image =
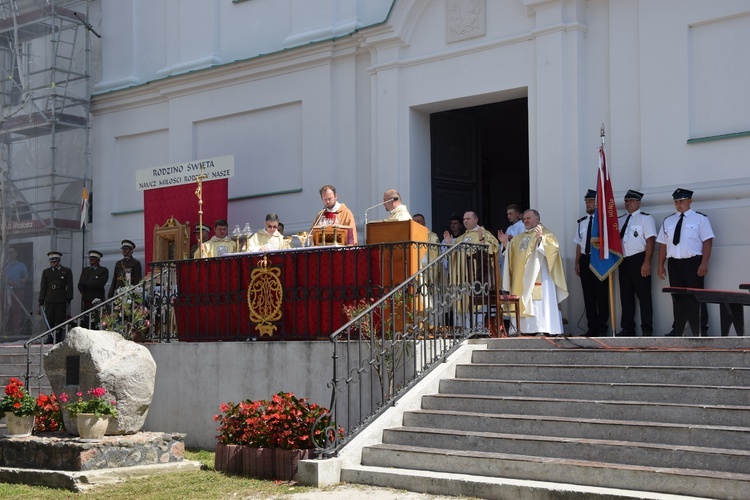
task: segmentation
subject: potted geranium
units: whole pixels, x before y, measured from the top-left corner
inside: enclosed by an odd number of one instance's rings
[[[215,461],[216,470],[265,478],[274,477],[281,480],[291,480],[296,475],[298,460],[313,458],[315,445],[322,446],[326,443],[326,429],[329,425],[328,410],[303,398],[296,398],[293,393],[279,392],[269,401],[263,400],[223,403],[220,408],[222,413],[213,417],[219,423]],[[338,429],[338,433],[343,433],[343,429]]]
[[[67,393],[60,394],[59,399],[65,406],[71,417],[75,417],[78,429],[78,433],[81,439],[90,440],[99,440],[103,438],[109,424],[109,419],[118,415],[116,407],[116,401],[107,396],[106,388],[100,387],[87,390],[88,399],[84,399],[84,394],[79,391],[76,395],[78,400],[70,401]]]
[[[37,404],[35,399],[31,396],[21,380],[14,378],[10,378],[9,382],[5,387],[5,395],[0,403],[0,410],[4,413],[9,437],[23,437],[31,435],[34,425],[34,418],[37,411]]]
[[[54,393],[49,395],[41,394],[36,398],[37,407],[38,409],[35,422],[34,433],[56,432],[64,429],[63,420],[59,401]]]

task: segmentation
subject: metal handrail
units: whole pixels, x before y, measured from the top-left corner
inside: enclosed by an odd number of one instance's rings
[[[90,329],[99,326],[99,320],[106,311],[112,312],[118,300],[140,290],[144,295],[149,283],[145,280],[138,284],[119,288],[113,297],[100,302],[90,308],[58,325],[47,330],[27,340],[23,345],[26,350],[26,371],[24,377],[26,386],[31,390],[41,391],[41,381],[45,376],[42,366],[44,350],[43,346],[47,340],[51,339],[53,344],[57,342],[58,331],[67,333],[73,327],[85,326]],[[38,359],[32,361],[32,348],[35,344],[39,346]],[[36,375],[32,377],[32,363],[38,368]],[[38,383],[32,386],[30,382],[32,378]]]
[[[459,347],[462,341],[473,336],[486,336],[490,334],[489,317],[492,313],[491,292],[497,278],[497,256],[489,253],[486,246],[463,243],[452,247],[418,244],[428,254],[437,247],[442,250],[415,274],[396,286],[382,297],[354,314],[349,321],[330,336],[333,347],[333,377],[328,384],[331,388],[330,411],[319,420],[327,419],[325,442],[314,436],[317,454],[324,457],[335,456],[342,448]]]

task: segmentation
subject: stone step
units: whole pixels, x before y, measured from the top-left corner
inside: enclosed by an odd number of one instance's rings
[[[647,384],[628,384],[566,381],[561,382],[551,381],[524,381],[512,380],[464,379],[457,378],[440,380],[439,392],[445,394],[484,395],[527,397],[560,397],[570,399],[593,399],[668,403],[686,403],[716,405],[731,405],[741,402],[750,401],[750,387],[724,387],[720,390],[713,386],[691,385],[663,385],[659,383]],[[582,380],[590,380],[587,376]]]
[[[395,444],[407,446],[429,447],[444,449],[535,456],[540,457],[590,461],[658,468],[680,468],[709,470],[733,473],[745,473],[750,470],[750,451],[679,445],[663,445],[651,443],[575,438],[561,438],[532,435],[503,434],[499,433],[401,427],[385,430],[383,434],[383,444]]]
[[[477,395],[435,394],[422,396],[422,408],[428,410],[464,411],[469,408],[476,412],[491,413],[507,413],[527,415],[543,415],[574,418],[613,419],[669,423],[688,423],[692,425],[745,426],[750,422],[750,406],[707,405],[688,403],[651,403],[644,405],[636,401],[616,401],[581,399]]]
[[[748,351],[750,344],[748,337],[740,337],[730,336],[726,337],[606,337],[595,338],[575,337],[544,338],[538,337],[487,339],[487,350],[542,350],[548,352],[564,350],[568,351],[637,352],[648,351],[667,352],[672,351],[679,352],[692,350],[699,351],[715,350],[720,351]]]
[[[748,350],[713,349],[689,350],[639,350],[595,349],[560,349],[556,350],[538,349],[489,349],[473,351],[472,362],[481,363],[508,364],[551,365],[555,364],[564,365],[582,364],[587,365],[628,365],[651,366],[703,366],[722,367],[730,366],[739,367],[748,367]]]
[[[606,420],[590,418],[572,418],[537,415],[494,414],[460,411],[417,410],[405,412],[403,418],[403,426],[440,429],[529,435],[533,434],[551,437],[568,438],[581,438],[680,445],[688,443],[692,446],[750,450],[750,427],[732,427],[670,423],[666,424],[643,421],[617,420]]]
[[[570,381],[593,380],[606,383],[650,383],[657,380],[663,384],[730,386],[750,387],[750,368],[734,368],[726,367],[692,366],[602,365],[577,364],[569,365],[545,364],[497,364],[474,363],[456,366],[456,378],[531,381]]]
[[[745,500],[750,489],[750,475],[689,469],[633,466],[603,463],[599,461],[568,460],[510,454],[488,453],[380,444],[363,449],[362,465],[342,470],[342,481],[407,489],[413,491],[498,499],[536,500],[546,498],[577,500],[583,498],[610,499],[636,498],[651,499],[676,498],[669,495],[678,495],[683,499],[700,497]]]

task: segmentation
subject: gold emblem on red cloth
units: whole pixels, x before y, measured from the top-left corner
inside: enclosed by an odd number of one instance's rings
[[[247,296],[250,320],[257,325],[255,329],[262,335],[272,336],[277,327],[271,323],[282,319],[283,291],[280,276],[282,271],[277,267],[269,267],[269,262],[265,254],[263,258],[251,273]]]

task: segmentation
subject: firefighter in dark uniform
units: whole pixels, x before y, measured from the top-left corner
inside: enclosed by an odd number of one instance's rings
[[[123,259],[116,262],[113,271],[113,277],[108,296],[110,298],[114,297],[115,292],[117,289],[125,286],[138,284],[142,279],[142,269],[140,261],[131,256],[136,246],[131,240],[122,240],[121,244],[121,248]]]
[[[88,256],[90,265],[82,270],[77,287],[82,296],[82,312],[91,308],[95,299],[104,300],[106,295],[105,286],[109,279],[109,272],[107,268],[100,266],[100,260],[103,255],[100,251],[90,250]]]
[[[608,296],[609,278],[601,281],[590,268],[591,238],[593,217],[596,207],[596,200],[597,192],[589,188],[584,198],[587,215],[577,220],[577,231],[574,240],[576,247],[575,272],[580,277],[588,328],[584,335],[588,337],[606,336],[608,331],[607,323],[609,315],[609,307]]]
[[[705,288],[705,277],[708,272],[714,234],[708,216],[691,208],[693,191],[679,188],[672,193],[676,212],[666,217],[656,239],[659,244],[657,274],[662,281],[669,274],[670,287]],[[672,294],[674,319],[673,328],[666,336],[684,336],[685,328],[689,323],[693,337],[707,335],[708,321],[706,302],[699,303],[693,295]]]
[[[652,336],[653,328],[653,312],[651,286],[651,264],[656,238],[656,227],[654,219],[651,215],[640,210],[643,193],[633,190],[628,190],[624,197],[626,213],[619,217],[620,236],[623,250],[623,259],[619,268],[619,278],[621,305],[622,305],[621,320],[622,329],[616,336],[635,336],[636,322],[635,324],[636,296],[640,309],[640,313],[642,336]]]
[[[67,306],[72,302],[74,291],[72,273],[71,269],[65,267],[60,264],[62,253],[55,251],[51,251],[47,253],[49,261],[50,267],[44,270],[42,275],[38,300],[39,306],[43,306],[50,329],[66,321],[67,313]],[[63,341],[66,333],[63,331],[58,334],[57,341]]]

